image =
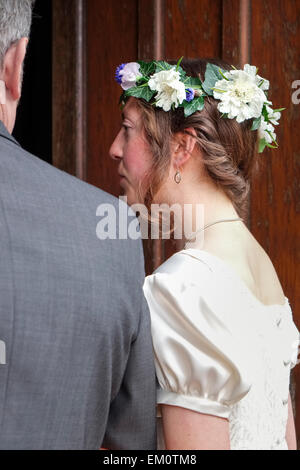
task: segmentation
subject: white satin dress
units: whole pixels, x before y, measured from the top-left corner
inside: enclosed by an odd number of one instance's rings
[[[155,363],[158,382],[157,401],[158,449],[165,449],[161,423],[160,405],[165,404],[178,406],[206,414],[227,418],[230,425],[230,450],[287,450],[286,433],[290,371],[297,363],[299,332],[293,320],[289,299],[285,296],[285,304],[265,305],[259,301],[231,266],[221,259],[206,251],[190,248],[176,253],[144,280],[144,292],[150,311]]]

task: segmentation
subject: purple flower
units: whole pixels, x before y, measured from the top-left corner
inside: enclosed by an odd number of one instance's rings
[[[141,73],[139,72],[140,66],[141,65],[135,62],[129,62],[131,63],[122,64],[117,68],[116,73],[116,79],[123,89],[123,90],[127,90],[130,88],[135,87],[139,78],[142,77]]]
[[[186,91],[186,101],[189,102],[193,100],[195,95],[195,91],[191,88],[187,88]]]
[[[126,64],[122,63],[121,65],[117,67],[115,74],[115,78],[119,85],[120,84],[121,86],[122,80],[122,74],[119,73],[124,69],[124,68]]]

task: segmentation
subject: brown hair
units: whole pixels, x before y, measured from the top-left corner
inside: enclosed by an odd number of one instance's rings
[[[251,131],[252,119],[239,123],[234,119],[221,118],[221,114],[217,108],[219,102],[212,97],[206,97],[204,109],[186,118],[182,107],[165,113],[162,109],[155,107],[141,99],[135,100],[137,106],[141,111],[145,135],[150,147],[153,157],[153,167],[141,184],[139,190],[139,195],[149,211],[154,197],[164,182],[170,167],[170,146],[173,135],[190,127],[195,129],[197,136],[197,143],[202,153],[204,167],[207,173],[216,184],[223,189],[232,202],[239,216],[245,218],[248,210],[248,195],[250,187],[250,178],[253,170],[257,168],[257,131]],[[207,63],[209,62],[231,71],[231,66],[218,59],[189,59],[182,61],[181,66],[186,72],[188,76],[194,77],[198,76],[203,82]]]

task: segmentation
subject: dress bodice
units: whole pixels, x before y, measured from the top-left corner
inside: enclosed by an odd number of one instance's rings
[[[293,321],[291,306],[286,296],[284,304],[265,305],[258,300],[247,286],[225,262],[208,252],[196,249],[187,249],[176,253],[145,279],[144,292],[150,309],[152,334],[156,368],[159,386],[157,393],[157,405],[159,448],[164,448],[163,436],[161,431],[160,404],[179,406],[204,413],[227,418],[230,426],[230,441],[232,450],[247,449],[288,449],[285,437],[288,414],[288,399],[291,368],[297,364],[299,333]]]

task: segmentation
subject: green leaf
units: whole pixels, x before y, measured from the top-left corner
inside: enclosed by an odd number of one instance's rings
[[[273,110],[274,114],[276,112],[281,112],[287,108],[280,108],[279,109],[275,109]]]
[[[274,149],[277,149],[278,147],[277,141],[276,143],[275,141],[276,145],[272,145],[268,143],[267,142],[267,147]]]
[[[253,123],[251,129],[253,131],[257,130],[260,127],[261,123],[261,116],[259,116],[259,117],[253,120]]]
[[[190,102],[188,102],[185,100],[183,101],[184,113],[185,117],[188,117],[193,114],[197,111],[202,111],[204,107],[204,98],[202,95],[201,97],[195,98]]]
[[[272,143],[276,146],[272,146],[272,145],[268,143],[267,146],[271,148],[278,148],[278,145],[276,141],[273,137],[272,133],[271,132],[267,130],[266,132],[269,134],[272,140]]]
[[[262,153],[267,145],[267,143],[265,139],[263,138],[264,139],[260,139],[259,144],[258,152],[261,153]]]
[[[263,105],[262,114],[266,121],[269,122],[268,113],[268,112],[265,105]]]
[[[141,76],[143,77],[137,77],[136,82],[136,86],[137,86],[141,87],[139,86],[147,85],[149,80],[149,77]]]
[[[134,87],[133,87],[125,91],[125,96],[127,97],[131,96],[137,98],[141,98],[147,101],[148,102],[150,101],[156,92],[151,90],[148,86],[146,86],[142,85],[144,86]]]
[[[219,68],[219,72],[224,80],[229,81],[230,81],[224,74],[222,71],[223,70]]]
[[[273,149],[277,149],[278,147],[278,145],[276,141],[273,141],[274,145],[267,143],[265,139],[264,138],[259,141],[259,153],[262,153],[264,151],[265,147],[268,147]]]
[[[179,69],[179,67],[183,59],[183,55],[178,61],[176,67],[176,71],[180,70]]]
[[[201,80],[197,77],[187,77],[184,81],[186,88],[189,87],[196,89],[202,89],[202,84]]]
[[[138,62],[140,65],[140,72],[143,76],[148,77],[155,73],[156,67],[154,62],[147,63],[142,61],[138,61]]]
[[[119,101],[119,105],[122,105],[124,103],[125,99],[125,93],[124,90],[120,97]]]
[[[217,81],[223,79],[222,75],[219,70],[225,75],[226,71],[221,69],[220,68],[220,67],[210,63],[208,63],[206,69],[205,75],[205,79],[202,85],[203,90],[209,95],[212,96],[213,94],[213,89]]]
[[[159,61],[155,62],[156,67],[155,72],[156,73],[157,73],[163,70],[170,70],[176,66],[171,65],[164,61]]]
[[[186,77],[186,73],[180,66],[178,70],[180,75],[180,79],[183,83],[185,81]]]
[[[226,90],[224,90],[213,87],[212,89],[213,91],[217,91],[219,93],[226,93]]]

